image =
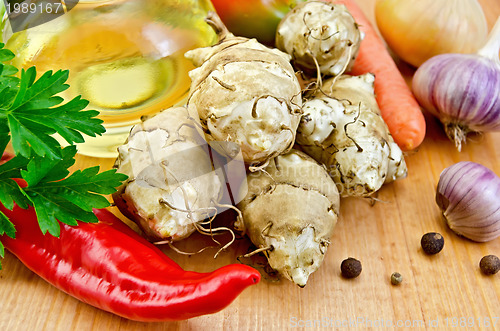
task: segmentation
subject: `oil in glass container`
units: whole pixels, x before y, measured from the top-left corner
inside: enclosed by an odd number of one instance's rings
[[[39,75],[48,70],[69,69],[69,89],[61,94],[67,101],[79,95],[90,101],[88,108],[98,110],[107,132],[95,138],[86,137],[86,142],[78,145],[78,153],[98,157],[113,157],[117,155],[116,148],[126,140],[131,126],[139,122],[142,116],[152,115],[171,106],[185,103],[191,81],[187,73],[194,68],[190,61],[184,58],[184,52],[194,48],[208,46],[216,42],[216,34],[204,20],[208,12],[214,8],[209,0],[122,0],[90,1],[80,0],[70,11],[44,24],[14,33],[7,23],[4,29],[5,46],[17,55],[12,64],[19,68],[37,67]]]

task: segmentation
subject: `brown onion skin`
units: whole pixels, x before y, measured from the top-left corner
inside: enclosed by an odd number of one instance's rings
[[[449,226],[454,232],[471,240],[479,242],[486,242],[494,239],[500,236],[500,178],[494,172],[482,165],[474,162],[464,161],[455,164],[447,168],[442,172],[437,186],[436,203],[443,212],[443,215]]]

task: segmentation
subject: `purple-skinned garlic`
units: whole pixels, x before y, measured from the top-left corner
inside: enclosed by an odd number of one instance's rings
[[[473,162],[467,161],[463,161],[448,167],[441,173],[437,188],[436,199],[436,203],[442,211],[445,219],[451,230],[460,235],[477,242],[486,242],[494,239],[500,236],[500,178],[492,171],[483,165]]]
[[[476,54],[443,54],[432,57],[420,66],[413,77],[412,88],[415,96],[421,106],[438,118],[443,124],[447,135],[455,144],[459,151],[469,132],[477,132],[500,131],[500,61],[499,57],[500,45],[500,17],[495,25],[485,46]]]

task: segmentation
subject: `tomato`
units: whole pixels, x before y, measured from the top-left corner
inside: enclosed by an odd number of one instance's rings
[[[231,33],[242,37],[255,38],[262,43],[269,45],[274,45],[275,34],[277,26],[286,13],[298,3],[306,0],[241,0],[237,1],[233,0],[212,0],[212,3],[218,14]]]

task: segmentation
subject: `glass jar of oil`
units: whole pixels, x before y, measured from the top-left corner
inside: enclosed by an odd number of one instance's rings
[[[185,52],[194,48],[208,46],[217,41],[215,33],[204,20],[208,12],[213,9],[210,0],[98,0],[90,1],[80,0],[71,10],[46,23],[14,33],[7,23],[4,29],[3,39],[7,47],[17,55],[12,64],[19,68],[36,67],[39,74],[48,70],[69,69],[69,89],[61,96],[68,100],[80,95],[90,102],[88,109],[98,110],[107,132],[95,138],[86,137],[86,142],[77,146],[80,154],[98,157],[116,157],[116,148],[125,142],[131,126],[139,122],[142,116],[152,115],[171,106],[183,104],[186,100],[190,84],[188,72],[195,67],[184,56]]]

